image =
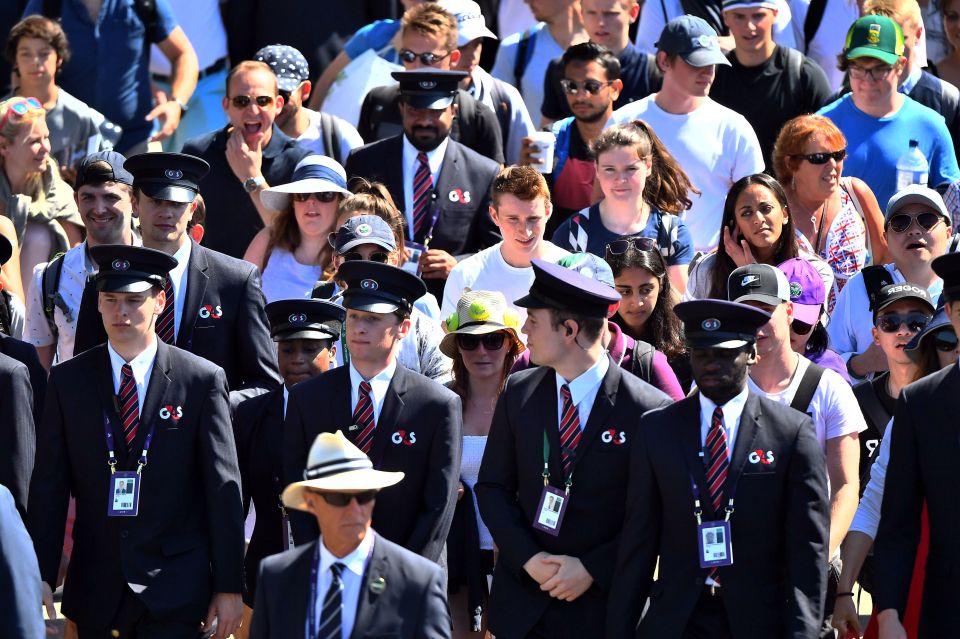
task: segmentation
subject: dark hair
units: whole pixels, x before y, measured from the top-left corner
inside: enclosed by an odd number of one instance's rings
[[[772,177],[764,173],[759,173],[743,177],[734,183],[726,196],[721,223],[721,239],[718,244],[710,275],[709,298],[727,300],[727,281],[730,273],[738,267],[727,253],[722,238],[723,229],[731,224],[735,225],[735,209],[738,198],[749,186],[758,185],[771,191],[782,208],[788,211],[787,196],[782,186]],[[769,263],[776,265],[799,256],[799,248],[796,237],[792,217],[788,214],[783,226],[774,254]]]
[[[804,356],[819,355],[826,351],[829,346],[829,335],[826,328],[821,321],[817,321],[817,323],[812,327],[810,336],[805,347]]]
[[[205,202],[201,194],[197,193],[194,200],[196,205],[193,215],[187,226],[188,231],[197,225],[204,225],[206,217],[206,207]]]
[[[646,122],[638,119],[627,123],[613,126],[604,130],[589,146],[597,164],[601,154],[616,148],[630,148],[636,151],[640,159],[651,158],[651,169],[643,190],[643,199],[652,206],[666,213],[679,214],[691,208],[690,192],[701,193],[691,183],[687,175]]]
[[[610,266],[615,279],[626,270],[634,268],[644,269],[657,278],[660,287],[657,302],[644,326],[643,335],[632,335],[632,337],[646,341],[665,354],[669,360],[688,351],[684,340],[682,323],[674,311],[673,289],[667,271],[667,264],[658,249],[640,250],[634,246],[624,253],[619,255],[607,254],[605,259]],[[617,323],[625,333],[628,330],[624,322]],[[619,239],[626,239],[630,236],[625,236]]]
[[[617,57],[608,49],[601,45],[589,41],[570,46],[563,54],[560,63],[564,71],[571,62],[596,62],[604,68],[607,81],[613,81],[621,78],[621,66]]]
[[[5,56],[12,66],[16,66],[16,53],[20,40],[24,38],[33,38],[47,42],[55,51],[58,58],[58,71],[70,58],[71,54],[67,38],[60,24],[41,15],[32,15],[26,17],[11,28],[6,43]]]
[[[576,322],[579,328],[579,333],[585,337],[591,343],[596,341],[600,336],[605,324],[605,318],[591,317],[565,310],[553,308],[548,308],[551,319],[551,324],[554,329],[558,329],[568,320]]]
[[[452,359],[452,378],[448,387],[459,396],[464,404],[469,398],[469,374],[463,361],[463,357],[459,347],[456,347]],[[519,343],[509,331],[500,331],[508,334],[504,344],[509,348],[504,360],[504,366],[501,372],[501,378],[498,388],[497,394],[503,393],[507,379],[520,351]]]

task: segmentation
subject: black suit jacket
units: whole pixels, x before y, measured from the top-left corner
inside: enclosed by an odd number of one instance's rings
[[[459,479],[462,438],[462,413],[460,399],[453,392],[431,380],[397,365],[382,406],[369,455],[376,469],[387,471],[401,471],[406,474],[402,481],[381,491],[373,511],[373,525],[383,537],[433,561],[440,559],[453,516]],[[340,430],[350,439],[357,434],[347,430],[353,424],[349,367],[342,366],[300,383],[291,390],[288,402],[284,432],[283,457],[287,483],[302,480],[309,450],[318,434]],[[312,540],[318,533],[313,517],[302,516],[292,518],[295,541],[299,544]]]
[[[14,504],[13,498],[5,486],[0,483],[0,618],[4,622],[6,636],[22,639],[40,639],[45,636],[42,612],[36,605],[41,595],[41,587],[39,571],[31,540]]]
[[[35,422],[39,422],[42,412],[47,381],[47,372],[40,363],[36,349],[33,345],[15,338],[0,333],[0,352],[26,365],[29,371],[30,384],[32,389],[33,399],[33,410]]]
[[[609,367],[598,392],[578,446],[569,505],[558,537],[531,528],[543,489],[543,438],[545,432],[549,440],[551,485],[563,489],[555,370],[544,366],[511,375],[496,407],[475,490],[482,519],[489,529],[500,552],[495,570],[489,608],[490,629],[496,636],[525,637],[551,606],[573,605],[554,600],[523,570],[524,563],[539,551],[578,557],[595,581],[577,604],[585,607],[571,636],[602,636],[606,598],[609,592],[627,492],[628,452],[634,441],[637,420],[643,412],[671,403],[665,394],[626,372],[609,359]]]
[[[458,110],[450,132],[451,138],[499,164],[504,164],[503,141],[498,119],[493,110],[473,97],[461,88],[453,98]],[[364,98],[358,123],[358,131],[365,142],[370,143],[398,135],[403,133],[402,121],[399,107],[399,84],[372,88]],[[467,101],[471,102],[472,117],[467,109],[463,106]]]
[[[437,565],[377,535],[374,540],[372,553],[363,578],[355,621],[350,637],[354,639],[381,637],[401,639],[442,639],[451,637],[451,625],[443,573]],[[306,625],[309,599],[312,561],[318,541],[310,543],[267,558],[261,563],[259,581],[249,639],[302,639]],[[378,594],[369,589],[369,583],[381,578],[387,586]]]
[[[955,463],[960,452],[960,424],[957,420],[955,399],[960,393],[960,371],[955,363],[904,388],[896,406],[879,528],[875,542],[875,575],[874,606],[876,610],[897,609],[902,620],[906,605],[920,533],[921,511],[925,502],[931,527],[918,638],[952,637],[956,632],[955,608],[957,572],[960,568],[960,550],[957,545],[957,531],[960,524],[960,505],[957,501],[959,486]]]
[[[30,479],[33,472],[37,438],[33,414],[33,398],[28,370],[26,365],[0,353],[0,452],[0,483],[8,488],[13,496],[16,507],[22,517],[26,517]]]
[[[140,451],[151,425],[155,427],[148,465],[143,468],[138,517],[107,517],[109,479],[104,424],[107,419],[118,443],[122,441],[122,425],[117,413],[111,366],[106,345],[98,346],[52,368],[43,420],[39,432],[40,445],[31,485],[28,525],[35,544],[44,582],[54,585],[59,569],[69,495],[76,497],[76,517],[73,531],[74,547],[63,591],[62,613],[82,626],[107,628],[129,583],[152,615],[159,619],[198,622],[204,618],[213,592],[241,593],[244,540],[240,484],[224,371],[206,360],[160,342],[153,366],[133,451]],[[135,470],[140,453],[127,455],[122,446],[116,451],[120,470]]]
[[[280,387],[281,381],[276,364],[276,348],[270,337],[259,271],[253,265],[199,245],[193,241],[188,267],[186,294],[176,345],[214,363],[225,371],[230,390],[239,392],[232,394],[233,402]],[[106,343],[106,334],[97,305],[97,290],[89,280],[83,294],[77,325],[74,353],[78,354],[96,345]]]
[[[823,612],[826,575],[829,522],[829,501],[824,457],[809,416],[750,393],[740,419],[724,494],[734,491],[734,511],[730,519],[734,564],[719,569],[725,612],[733,638],[782,637],[805,639],[817,636]],[[607,637],[681,637],[701,594],[708,571],[699,567],[696,525],[691,477],[698,487],[704,522],[723,518],[723,513],[714,512],[707,492],[700,433],[700,395],[695,394],[671,406],[643,416],[631,455],[627,509],[610,597]],[[761,463],[754,451],[772,452],[773,463]],[[659,555],[659,577],[653,582],[654,566]],[[651,608],[639,620],[649,594]]]

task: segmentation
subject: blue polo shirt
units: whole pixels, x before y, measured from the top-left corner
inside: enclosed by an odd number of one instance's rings
[[[167,0],[156,0],[157,16],[155,32],[149,35],[134,8],[134,0],[103,0],[96,23],[92,22],[83,0],[61,0],[61,24],[70,44],[71,56],[58,78],[58,84],[75,97],[99,111],[109,120],[123,128],[123,134],[117,145],[117,151],[125,152],[134,145],[146,141],[153,125],[143,119],[152,108],[149,71],[150,43],[164,41],[177,25]],[[29,0],[23,16],[43,13],[44,0]]]

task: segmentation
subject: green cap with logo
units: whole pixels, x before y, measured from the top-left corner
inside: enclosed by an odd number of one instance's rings
[[[887,64],[893,65],[897,63],[904,52],[904,39],[901,26],[889,17],[877,15],[868,15],[860,18],[852,24],[847,34],[844,49],[844,56],[848,60],[864,57],[870,57],[878,59]]]

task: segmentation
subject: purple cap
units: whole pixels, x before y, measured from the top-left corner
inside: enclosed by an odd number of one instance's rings
[[[790,299],[793,304],[794,318],[806,324],[814,325],[820,320],[826,296],[824,282],[818,271],[808,260],[801,258],[794,258],[781,263],[778,267],[786,276],[789,283]]]

